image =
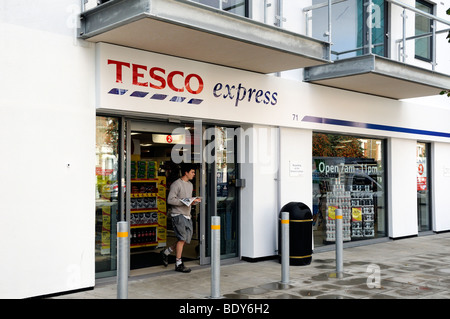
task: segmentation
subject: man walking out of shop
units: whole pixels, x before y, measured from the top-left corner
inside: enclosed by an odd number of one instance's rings
[[[201,201],[200,198],[196,198],[189,205],[181,200],[192,198],[193,189],[193,185],[190,181],[195,177],[195,166],[188,164],[183,164],[181,169],[182,176],[171,184],[167,202],[171,207],[171,215],[174,232],[178,241],[170,247],[161,251],[161,254],[163,262],[166,267],[168,266],[168,257],[171,252],[175,250],[176,260],[175,271],[185,272],[187,273],[191,271],[191,269],[185,266],[182,261],[182,253],[184,245],[190,243],[193,231],[193,226],[191,216],[191,205],[195,205]]]

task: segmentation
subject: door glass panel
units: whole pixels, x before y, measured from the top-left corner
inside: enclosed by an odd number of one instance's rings
[[[97,277],[113,275],[116,270],[116,224],[118,219],[119,209],[119,185],[118,181],[119,171],[119,118],[97,116],[96,121],[96,204],[95,216],[96,218],[95,225],[95,265]]]
[[[430,199],[429,180],[429,160],[428,156],[429,150],[429,144],[425,143],[417,143],[417,198],[418,220],[418,227],[419,231],[426,231],[431,229]]]
[[[228,146],[234,145],[234,135],[229,136],[230,131],[223,127],[216,127],[217,137],[216,165],[217,191],[217,212],[221,219],[221,255],[225,255],[232,257],[237,256],[237,206],[235,180],[236,180],[236,165],[234,148]]]
[[[213,134],[205,134],[211,137],[207,142],[206,150],[208,151],[205,157],[214,156],[214,162],[207,164],[207,189],[209,190],[207,204],[206,202],[207,217],[206,226],[210,227],[211,216],[219,216],[221,228],[221,258],[229,258],[238,256],[238,203],[236,185],[237,168],[235,151],[236,139],[233,128],[221,127],[214,127],[206,130],[214,130]],[[210,257],[210,234],[208,231],[206,243],[207,247],[206,254]],[[212,142],[215,147],[210,147]]]
[[[161,265],[161,259],[160,252],[162,248],[173,246],[177,241],[172,225],[171,207],[167,202],[171,184],[181,177],[182,171],[180,165],[181,161],[195,163],[195,177],[190,181],[193,185],[193,196],[201,196],[200,189],[201,165],[194,160],[199,155],[195,151],[199,142],[193,126],[189,124],[180,124],[176,125],[153,122],[133,122],[131,126],[130,177],[131,190],[130,195],[130,227],[131,231],[130,252],[130,270]],[[199,260],[199,220],[201,205],[192,205],[191,210],[191,216],[193,224],[193,235],[190,243],[184,246],[182,256],[184,261]],[[170,267],[175,261],[175,251],[169,255]]]

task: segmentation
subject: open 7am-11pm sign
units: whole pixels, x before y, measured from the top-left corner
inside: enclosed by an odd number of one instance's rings
[[[288,95],[297,92],[296,82],[284,80],[268,75],[263,75],[159,54],[102,43],[98,43],[96,48],[97,88],[97,108],[107,110],[143,112],[153,114],[184,116],[266,124],[274,124],[280,116],[280,110],[289,106],[283,101],[288,101]],[[291,117],[289,110],[287,118]]]

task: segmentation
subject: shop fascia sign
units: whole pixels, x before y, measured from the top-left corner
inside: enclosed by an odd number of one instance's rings
[[[134,98],[176,102],[181,103],[186,102],[189,104],[202,104],[205,98],[221,99],[229,102],[236,107],[240,106],[244,102],[274,106],[278,104],[278,92],[253,86],[248,84],[240,83],[230,83],[230,81],[223,81],[217,82],[212,85],[206,85],[205,77],[196,72],[187,72],[183,70],[166,67],[149,63],[146,64],[136,63],[130,60],[122,60],[114,58],[108,58],[104,61],[100,62],[109,70],[108,74],[112,74],[114,84],[109,90],[107,94],[123,96],[128,96]],[[209,92],[205,92],[206,88],[210,88]]]

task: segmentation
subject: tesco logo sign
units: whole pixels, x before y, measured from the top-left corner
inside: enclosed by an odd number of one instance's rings
[[[160,67],[149,67],[144,65],[109,59],[108,58],[107,63],[115,68],[115,83],[124,83],[124,80],[141,89],[146,88],[161,90],[167,88],[176,93],[189,93],[195,95],[202,93],[204,89],[204,81],[202,77],[195,73],[186,74],[182,71],[177,70],[169,71]],[[212,97],[219,99],[231,100],[236,108],[242,102],[253,102],[259,104],[271,105],[275,106],[278,101],[278,93],[268,90],[264,90],[257,88],[247,88],[241,83],[237,84],[231,84],[219,82],[212,86]],[[108,93],[122,95],[129,90],[114,88]],[[135,90],[130,96],[144,97],[149,93]],[[164,94],[154,94],[151,99],[163,100],[168,96]],[[175,96],[170,101],[183,102],[186,97]],[[199,104],[204,100],[195,98],[197,99],[192,99],[187,103]],[[124,72],[127,68],[131,73],[131,78],[124,79]]]

